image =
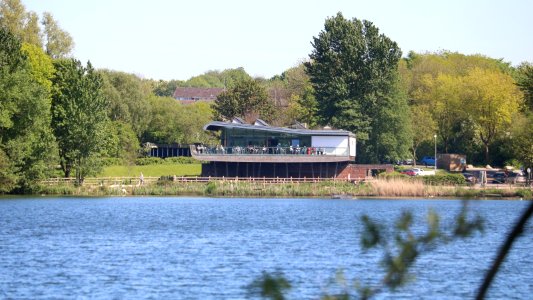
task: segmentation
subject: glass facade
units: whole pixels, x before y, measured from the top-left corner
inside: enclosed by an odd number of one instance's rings
[[[290,147],[288,146],[297,147],[311,147],[311,135],[302,135],[283,133],[263,131],[261,130],[247,130],[236,128],[222,128],[220,144],[226,147],[247,147],[251,146],[258,147]]]

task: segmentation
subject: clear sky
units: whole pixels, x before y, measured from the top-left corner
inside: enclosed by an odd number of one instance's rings
[[[383,33],[398,43],[405,55],[411,50],[419,52],[449,50],[467,54],[479,53],[494,58],[501,58],[516,65],[524,61],[533,62],[533,0],[508,0],[502,1],[484,0],[407,0],[373,1],[345,0],[300,1],[282,0],[257,1],[247,0],[191,0],[187,1],[151,0],[21,0],[28,10],[34,11],[41,15],[45,11],[52,13],[62,28],[71,34],[75,42],[74,57],[85,63],[89,59],[96,68],[104,68],[134,73],[145,78],[185,80],[208,71],[242,67],[252,76],[270,77],[279,74],[307,58],[312,49],[311,41],[323,28],[325,19],[341,11],[346,18],[366,19],[373,22]]]

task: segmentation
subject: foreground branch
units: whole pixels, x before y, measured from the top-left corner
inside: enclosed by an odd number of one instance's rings
[[[506,256],[510,250],[516,238],[522,234],[524,227],[533,214],[533,200],[529,206],[524,212],[514,227],[512,231],[508,236],[505,242],[500,249],[497,256],[488,272],[487,272],[484,280],[478,292],[476,299],[480,300],[484,298],[496,274],[498,273],[500,265],[502,264]]]

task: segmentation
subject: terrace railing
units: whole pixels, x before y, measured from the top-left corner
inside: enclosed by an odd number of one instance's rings
[[[211,156],[214,155],[228,156],[245,155],[273,155],[277,156],[282,155],[288,156],[293,155],[317,155],[340,156],[349,156],[348,147],[291,147],[293,146],[285,147],[269,147],[251,146],[243,147],[237,146],[233,147],[213,146],[206,146],[200,145],[195,147],[196,153],[198,156],[207,155]]]

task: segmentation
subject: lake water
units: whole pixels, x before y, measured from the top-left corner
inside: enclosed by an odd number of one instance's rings
[[[323,293],[336,291],[337,285],[332,284],[336,272],[342,269],[349,280],[376,281],[384,274],[379,268],[380,252],[362,252],[359,245],[360,215],[366,214],[389,225],[404,210],[412,210],[421,225],[429,209],[437,211],[445,225],[460,210],[461,200],[383,200],[369,199],[347,200],[315,199],[236,199],[157,197],[119,198],[0,198],[0,298],[19,299],[65,298],[242,299],[247,297],[247,285],[263,271],[281,271],[293,284],[289,299],[318,299]],[[499,245],[518,215],[529,202],[523,201],[470,201],[470,211],[479,212],[486,220],[485,234],[442,246],[422,256],[413,270],[416,280],[394,293],[381,293],[376,299],[457,299],[472,298]],[[492,299],[530,299],[533,292],[533,227],[530,221],[524,236],[519,239],[497,277],[489,294]]]

